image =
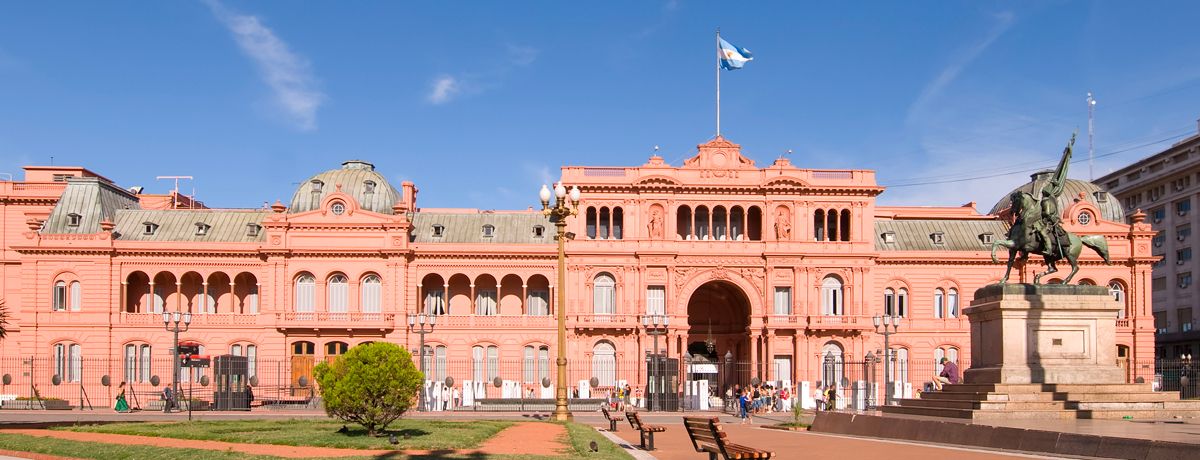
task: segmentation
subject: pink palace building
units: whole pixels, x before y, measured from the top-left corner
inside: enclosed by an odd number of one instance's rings
[[[184,196],[146,194],[122,187],[83,167],[27,166],[23,181],[0,182],[0,298],[9,312],[8,335],[0,341],[0,373],[6,374],[2,394],[27,396],[33,390],[71,400],[83,389],[96,406],[107,405],[119,380],[150,394],[152,375],[169,384],[172,335],[164,329],[161,311],[189,311],[193,320],[181,339],[201,343],[204,355],[246,355],[251,373],[261,386],[296,387],[311,381],[312,366],[367,341],[391,341],[416,351],[420,337],[409,324],[408,314],[437,315],[433,331],[425,335],[427,373],[433,381],[486,382],[487,397],[501,396],[490,383],[497,377],[521,385],[522,397],[553,373],[558,308],[566,308],[570,386],[595,378],[601,388],[624,382],[641,389],[647,384],[647,355],[657,350],[680,362],[725,364],[687,370],[689,380],[725,373],[788,382],[844,381],[824,363],[862,361],[885,347],[871,320],[874,315],[895,314],[905,319],[890,341],[895,379],[918,386],[936,371],[935,358],[969,359],[969,324],[961,313],[976,289],[999,280],[1005,266],[990,261],[991,241],[1006,236],[1008,196],[982,214],[973,202],[960,207],[878,207],[875,200],[883,191],[871,170],[819,170],[799,168],[782,158],[763,168],[741,154],[740,146],[718,136],[678,166],[654,156],[638,167],[564,166],[560,180],[583,191],[577,215],[568,222],[567,286],[558,286],[555,228],[539,210],[506,211],[420,208],[415,183],[391,184],[368,162],[351,160],[302,182],[290,199],[264,209],[211,209]],[[1130,378],[1151,378],[1155,338],[1150,302],[1152,232],[1140,212],[1126,218],[1117,199],[1090,183],[1071,180],[1061,201],[1064,225],[1072,232],[1106,235],[1113,257],[1109,266],[1091,252],[1084,254],[1078,282],[1106,285],[1125,308],[1117,323],[1118,355]],[[662,335],[650,336],[640,317],[651,313],[670,317]],[[1023,189],[1038,188],[1047,176],[1037,173]],[[1028,280],[1041,264],[1032,262],[1019,275]],[[184,380],[193,381],[209,370],[183,371]],[[567,303],[559,306],[557,290],[566,288]]]

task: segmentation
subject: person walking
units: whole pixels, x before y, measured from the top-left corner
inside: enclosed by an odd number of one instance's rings
[[[163,412],[168,413],[174,408],[175,404],[175,396],[171,386],[166,386],[163,391],[162,398],[164,402],[163,405]]]
[[[126,382],[121,382],[118,388],[119,391],[116,397],[115,405],[114,409],[120,413],[126,413],[130,411],[130,408],[127,402],[125,394],[125,390]]]
[[[738,399],[740,410],[741,424],[753,423],[752,418],[751,396],[749,392],[745,390],[742,390],[739,395],[739,401]]]
[[[831,411],[837,411],[837,397],[838,399],[837,389],[835,385],[830,385],[826,390],[826,410]]]

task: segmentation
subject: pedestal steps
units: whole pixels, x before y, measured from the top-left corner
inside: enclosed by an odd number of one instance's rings
[[[919,399],[900,399],[899,405],[882,407],[883,413],[965,418],[977,420],[998,419],[1036,419],[1115,418],[1132,417],[1139,418],[1200,417],[1200,400],[1180,401],[1176,393],[1154,392],[1148,384],[954,384],[945,386],[943,391],[926,393]]]

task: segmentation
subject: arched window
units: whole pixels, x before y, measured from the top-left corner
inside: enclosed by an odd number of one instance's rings
[[[682,204],[676,211],[676,232],[680,240],[689,240],[692,234],[691,230],[692,214],[690,207]]]
[[[310,313],[315,311],[315,277],[308,273],[304,273],[296,278],[295,285],[295,291],[294,308],[297,313]]]
[[[372,318],[377,319],[378,315],[381,311],[382,298],[381,280],[379,276],[373,274],[364,277],[360,288],[361,292],[361,309],[364,314],[370,314]]]
[[[250,344],[246,345],[247,369],[247,378],[256,376],[257,354],[257,345]]]
[[[592,361],[593,365],[592,373],[599,381],[599,387],[611,387],[615,385],[616,377],[616,364],[615,347],[610,343],[606,341],[602,341],[594,344]]]
[[[523,350],[522,381],[527,384],[537,384],[541,377],[538,366],[540,362],[538,352],[539,348],[545,349],[545,346],[538,347],[533,345],[526,345]]]
[[[850,236],[851,218],[849,210],[842,210],[840,217],[840,241],[850,241]]]
[[[55,375],[59,376],[62,382],[67,383],[79,383],[82,372],[81,353],[81,347],[79,344],[67,343],[54,344],[54,357],[53,355]]]
[[[480,382],[488,382],[489,385],[499,373],[498,368],[498,347],[491,345],[485,347],[480,345],[472,347],[473,371],[474,380]]]
[[[82,300],[81,285],[79,281],[72,281],[69,285],[69,294],[68,309],[72,311],[80,311]]]
[[[821,370],[822,382],[826,387],[830,386],[845,387],[843,380],[844,372],[844,356],[842,346],[836,342],[831,342],[826,343],[822,348],[818,364]]]
[[[1117,280],[1111,280],[1108,285],[1109,291],[1113,299],[1120,304],[1123,308],[1118,311],[1118,318],[1125,318],[1127,308],[1125,290],[1123,284]]]
[[[896,295],[894,290],[890,288],[886,288],[884,292],[884,314],[888,316],[897,315],[896,302]]]
[[[824,241],[825,237],[825,214],[824,210],[819,209],[814,212],[813,226],[814,232],[814,241]]]
[[[710,214],[708,208],[704,206],[697,206],[694,219],[694,235],[697,240],[710,240],[709,232],[710,228],[709,226]]]
[[[827,241],[838,241],[838,210],[831,209],[826,212],[826,217]]]
[[[348,309],[349,288],[347,277],[341,274],[337,274],[329,278],[327,285],[327,301],[328,311],[332,313],[346,313]]]
[[[948,318],[956,318],[960,315],[959,304],[959,297],[958,292],[956,288],[950,288],[948,291]]]
[[[612,238],[619,240],[623,238],[623,212],[621,207],[614,207],[612,213]]]
[[[843,284],[839,279],[833,276],[828,276],[823,280],[821,289],[822,309],[823,314],[829,316],[839,316],[844,314],[843,303]]]
[[[607,273],[601,273],[595,277],[593,285],[593,310],[594,314],[613,314],[615,311],[615,281],[613,277]]]
[[[762,241],[762,227],[763,221],[762,212],[758,206],[751,206],[747,212],[747,230],[746,230],[748,239],[752,241]]]
[[[423,357],[426,373],[426,379],[432,381],[436,382],[445,380],[447,364],[446,363],[446,347],[443,345],[435,345],[437,346],[426,345]]]
[[[52,309],[55,311],[66,311],[68,301],[67,284],[65,281],[57,281],[54,285],[53,292]]]
[[[586,211],[586,234],[588,239],[597,239],[597,215],[596,208],[592,207],[588,207]]]
[[[124,349],[124,381],[129,382],[137,382],[138,372],[138,360],[139,356],[138,351],[138,346],[134,344],[127,344]]]
[[[332,362],[337,357],[344,354],[348,351],[349,347],[347,343],[339,341],[334,341],[332,342],[327,342],[325,348],[326,361]]]
[[[727,222],[728,216],[726,210],[723,206],[716,206],[713,210],[713,237],[715,240],[722,241],[728,239],[727,230]]]
[[[611,214],[608,207],[601,207],[599,211],[598,228],[598,239],[610,239],[611,237],[610,229],[611,221]]]
[[[744,221],[745,219],[745,211],[739,206],[733,206],[730,212],[730,240],[740,241],[744,239],[745,227]]]
[[[902,317],[906,317],[908,312],[907,309],[908,301],[908,292],[906,288],[900,288],[897,295],[897,314]]]
[[[934,318],[945,318],[945,292],[940,288],[936,288],[934,294],[933,302]]]

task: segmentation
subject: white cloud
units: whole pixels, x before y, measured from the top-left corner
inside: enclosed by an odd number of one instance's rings
[[[436,78],[431,85],[431,90],[428,96],[428,101],[436,106],[448,102],[455,96],[459,94],[462,88],[459,82],[455,77],[447,75],[443,75]]]
[[[439,75],[433,80],[426,98],[428,102],[434,105],[442,105],[467,94],[477,94],[496,87],[500,86],[513,70],[531,65],[537,60],[540,50],[532,47],[511,44],[507,44],[505,48],[506,52],[505,60],[486,71],[477,73],[467,72],[452,75],[448,74]]]
[[[217,18],[230,32],[243,52],[253,60],[267,85],[272,89],[276,102],[287,117],[303,130],[316,130],[318,109],[326,97],[318,89],[308,60],[290,50],[287,44],[255,16],[238,14],[226,9],[218,0],[207,0],[207,4]]]
[[[932,80],[923,89],[909,109],[908,118],[910,122],[922,115],[929,104],[941,94],[944,89],[958,77],[960,73],[976,59],[1010,28],[1015,19],[1012,12],[1003,12],[996,15],[996,22],[987,35],[980,41],[964,49]]]

